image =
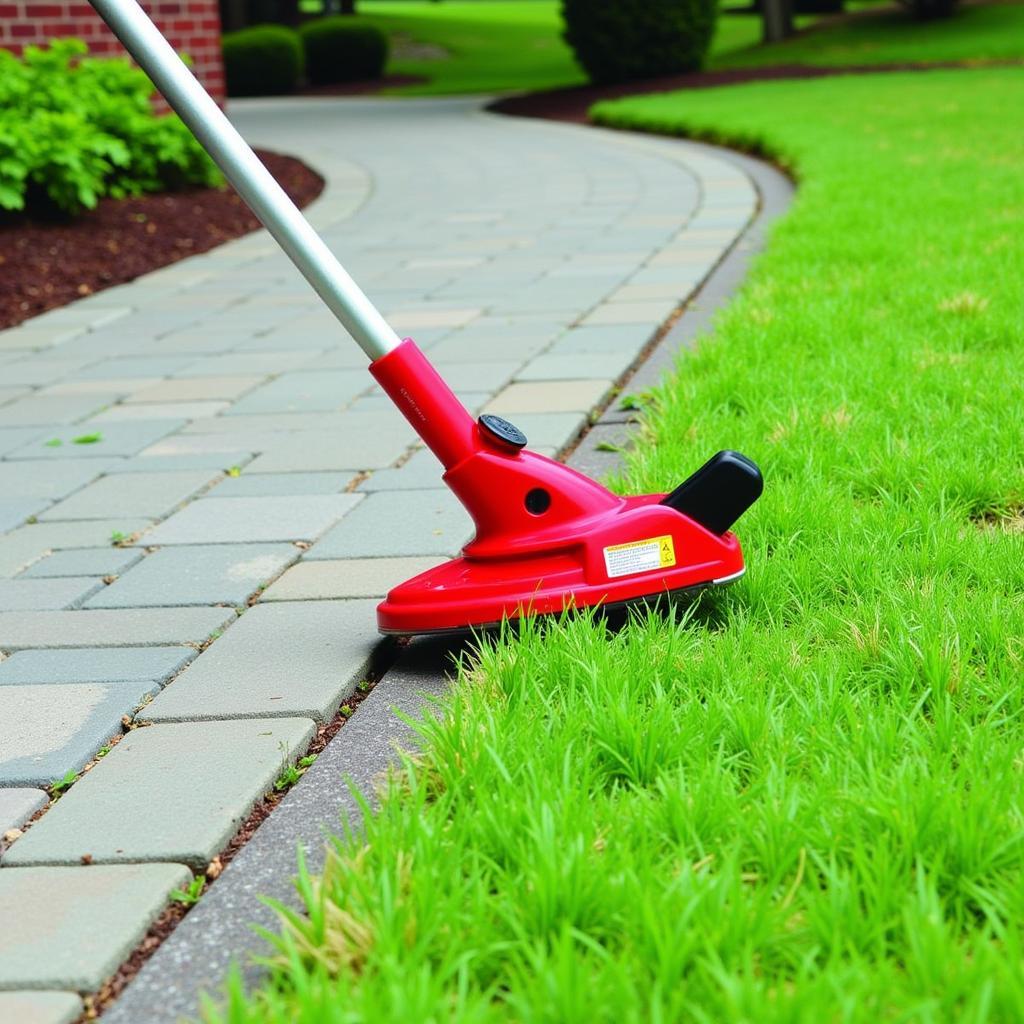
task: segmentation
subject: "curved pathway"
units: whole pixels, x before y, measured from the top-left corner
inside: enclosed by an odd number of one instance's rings
[[[0,918],[25,923],[0,935],[0,1017],[68,1020],[118,966],[175,889],[205,869],[288,761],[294,761],[363,677],[375,647],[374,604],[390,585],[458,550],[471,534],[470,520],[440,483],[440,468],[366,374],[365,359],[263,232],[0,333],[0,710]],[[251,143],[301,156],[329,179],[324,195],[306,213],[399,332],[416,337],[471,410],[508,414],[539,450],[553,452],[570,442],[659,328],[702,281],[755,213],[757,192],[738,166],[684,143],[484,115],[477,99],[417,101],[309,100],[238,103],[231,114]],[[80,771],[123,727],[131,730],[20,837],[13,831],[47,801],[42,786]]]

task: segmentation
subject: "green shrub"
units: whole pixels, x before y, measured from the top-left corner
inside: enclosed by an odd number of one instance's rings
[[[562,0],[562,11],[565,24],[564,38],[573,50],[578,62],[594,83],[611,83],[699,69],[709,48],[714,29],[718,6],[716,0]]]
[[[303,74],[304,66],[302,43],[294,30],[279,25],[259,25],[222,35],[222,46],[228,96],[278,95],[293,92]]]
[[[174,115],[157,116],[149,101],[154,89],[147,76],[124,59],[88,59],[86,45],[77,39],[56,40],[48,50],[29,46],[21,59],[0,49],[0,208],[12,211],[50,206],[72,214],[95,206],[104,195],[120,198],[187,184],[217,185],[222,181],[218,171],[182,122]]]
[[[388,39],[382,29],[349,16],[335,16],[310,21],[299,29],[305,52],[307,77],[312,84],[319,85],[381,77],[388,55]]]
[[[957,4],[957,0],[900,0],[910,11],[917,20],[929,20],[948,17],[953,14]]]

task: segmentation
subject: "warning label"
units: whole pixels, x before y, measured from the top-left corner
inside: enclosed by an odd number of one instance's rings
[[[673,542],[671,535],[653,538],[606,547],[603,551],[607,574],[611,578],[671,567],[676,564]]]

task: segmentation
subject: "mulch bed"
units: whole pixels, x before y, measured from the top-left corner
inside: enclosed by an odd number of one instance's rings
[[[103,199],[95,209],[74,220],[5,216],[0,222],[0,329],[10,327],[43,312],[117,284],[128,282],[143,274],[251,232],[261,225],[232,188],[203,188],[121,200]],[[323,191],[324,179],[297,159],[259,150],[259,156],[292,199],[302,208]]]
[[[783,65],[767,67],[726,69],[673,75],[604,86],[579,86],[542,91],[499,99],[488,107],[492,111],[510,115],[582,123],[588,123],[587,112],[594,103],[633,95],[667,91],[705,89],[758,81],[802,79],[813,79],[841,75],[919,71],[968,67],[964,64],[949,62],[928,64],[887,64],[826,67],[799,65]]]

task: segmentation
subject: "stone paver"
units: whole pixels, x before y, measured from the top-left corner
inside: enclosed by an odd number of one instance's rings
[[[257,497],[299,495],[336,494],[343,491],[354,477],[352,472],[336,472],[278,473],[264,473],[246,472],[239,476],[226,479],[219,484],[214,494],[218,497]]]
[[[0,333],[0,580],[0,606],[62,605],[0,613],[0,700],[21,707],[30,696],[36,716],[0,714],[22,746],[5,759],[45,756],[77,762],[107,738],[93,721],[119,724],[110,694],[160,690],[140,715],[158,724],[132,731],[4,855],[0,883],[37,857],[49,863],[175,857],[203,867],[280,764],[279,738],[300,754],[315,722],[330,716],[360,678],[375,649],[374,596],[464,545],[473,524],[440,481],[440,467],[366,372],[366,361],[267,236],[261,232]],[[508,413],[538,451],[553,453],[575,438],[593,408],[736,237],[757,201],[745,174],[699,148],[586,129],[480,116],[476,98],[398,103],[376,100],[232,103],[232,117],[252,142],[300,156],[326,176],[328,188],[307,214],[397,330],[412,333],[470,408]],[[96,989],[167,894],[166,885],[149,901],[106,894],[118,946],[99,969],[70,914],[40,940],[31,977],[0,977],[0,986],[64,993]],[[235,607],[296,558],[301,558],[235,623]],[[46,974],[67,953],[93,958],[91,972]],[[394,139],[432,156],[430,170],[394,158]],[[76,907],[74,885],[48,887]],[[119,576],[90,596],[71,592]]]
[[[0,990],[67,989],[83,992],[94,991],[113,973],[163,907],[170,890],[187,884],[190,875],[181,864],[128,864],[127,865],[0,870],[0,920],[19,924],[0,929]]]
[[[0,537],[0,577],[8,577],[17,575],[54,551],[106,544],[111,544],[115,531],[123,536],[128,536],[152,526],[151,520],[130,519],[126,517],[113,519],[32,524],[23,526]]]
[[[112,466],[111,462],[105,459],[90,459],[72,464],[65,460],[54,460],[44,464],[38,461],[0,461],[0,493],[8,500],[14,497],[25,498],[45,498],[60,499],[95,479]],[[110,509],[108,515],[119,510]]]
[[[162,685],[198,654],[194,648],[185,646],[154,646],[134,648],[76,648],[18,651],[0,663],[0,685],[148,681]]]
[[[0,579],[0,612],[31,610],[56,610],[80,607],[87,598],[104,588],[103,580],[89,577],[67,577],[48,579],[30,579],[18,578],[11,580]]]
[[[192,503],[147,534],[144,541],[148,544],[185,544],[293,541],[311,541],[320,536],[360,501],[360,495],[344,494],[336,495],[247,497],[229,498],[210,497]]]
[[[126,474],[104,477],[58,503],[40,516],[40,521],[94,519],[106,519],[113,509],[127,516],[159,519],[219,477],[218,473],[200,470]]]
[[[121,610],[89,609],[66,611],[0,612],[0,650],[10,652],[28,648],[66,648],[92,645],[100,647],[124,647],[204,642],[234,619],[235,611],[223,608],[142,608]]]
[[[597,404],[613,383],[608,379],[568,379],[569,380],[534,381],[512,384],[505,388],[485,407],[484,411],[502,415],[529,412],[587,411]]]
[[[308,718],[276,718],[164,725],[131,731],[3,856],[4,866],[59,865],[80,863],[85,855],[95,864],[165,861],[187,864],[197,870],[204,869],[245,818],[256,800],[271,787],[283,768],[305,749],[316,728]],[[8,872],[0,870],[0,887]]]
[[[300,551],[291,544],[267,545],[226,544],[171,547],[156,551],[110,586],[104,588],[85,602],[86,608],[123,608],[222,604],[241,605],[262,586],[280,574],[282,570],[299,556]],[[3,593],[0,581],[0,601]]]
[[[19,574],[18,579],[34,579],[84,576],[101,577],[121,574],[143,557],[142,551],[109,546],[58,551],[41,560]]]
[[[309,559],[329,559],[361,557],[455,555],[473,535],[474,527],[468,513],[448,489],[405,490],[399,495],[387,491],[367,495],[358,507],[327,533],[305,556]]]
[[[48,803],[47,793],[38,788],[0,788],[0,839],[9,830],[19,828],[34,814]],[[4,1019],[0,1014],[0,1020]]]
[[[320,720],[328,719],[361,679],[378,640],[371,601],[311,601],[258,605],[246,613],[236,625],[206,651],[145,708],[144,719],[156,721],[172,721],[302,714]]]
[[[107,424],[100,428],[78,425],[51,429],[12,450],[6,457],[13,460],[37,460],[58,461],[120,457],[134,455],[182,425],[180,421],[134,422],[130,424]]]
[[[14,1022],[18,1024],[72,1024],[81,1014],[83,1005],[80,997],[75,993],[68,992],[34,991],[24,991],[0,992],[0,1020]]]
[[[364,597],[383,598],[390,588],[437,565],[443,559],[436,557],[408,557],[404,558],[379,558],[345,559],[303,562],[291,568],[261,595],[261,601],[337,600]]]
[[[0,686],[0,786],[45,786],[64,777],[70,771],[78,772],[107,740],[120,733],[122,717],[133,713],[145,696],[159,688],[159,684],[146,682],[95,683]]]

